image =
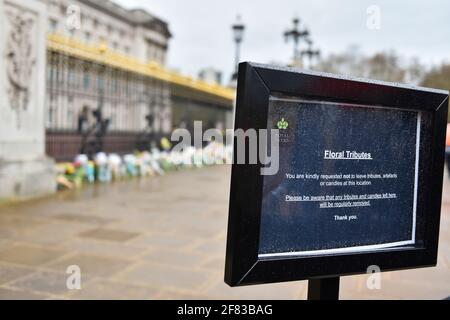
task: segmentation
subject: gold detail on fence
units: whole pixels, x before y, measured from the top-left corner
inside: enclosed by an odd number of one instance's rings
[[[170,70],[154,62],[144,63],[135,58],[118,53],[108,48],[105,43],[90,45],[79,41],[72,38],[57,34],[49,34],[47,38],[47,49],[58,52],[86,60],[106,65],[128,71],[137,73],[174,84],[182,86],[194,90],[220,97],[228,100],[233,101],[235,97],[235,90],[215,84],[210,84],[200,80],[196,80],[178,73]]]

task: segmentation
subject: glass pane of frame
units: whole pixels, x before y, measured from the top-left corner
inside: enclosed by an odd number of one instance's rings
[[[264,177],[259,250],[259,258],[307,256],[364,252],[416,245],[417,208],[422,112],[380,107],[310,100],[277,94],[270,97],[267,129],[279,129],[279,170],[277,174]]]

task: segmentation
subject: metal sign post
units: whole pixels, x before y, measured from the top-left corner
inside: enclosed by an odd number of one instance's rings
[[[261,133],[275,134],[276,146],[265,142],[270,152],[262,153],[268,156],[256,163],[234,163],[232,168],[225,280],[231,286],[239,286],[303,280],[309,280],[308,300],[337,300],[339,296],[339,276],[365,274],[369,266],[377,266],[382,272],[436,266],[437,260],[448,106],[448,91],[371,80],[367,80],[309,71],[242,62],[239,69],[235,126],[236,132],[245,132],[249,135],[237,135],[234,147],[235,158],[251,159],[252,145]]]
[[[311,301],[318,300],[339,300],[340,277],[331,277],[333,278],[314,279],[308,280],[308,300],[313,300]]]

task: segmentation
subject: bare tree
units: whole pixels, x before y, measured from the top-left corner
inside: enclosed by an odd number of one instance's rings
[[[409,59],[402,59],[393,51],[383,52],[377,53],[371,56],[366,56],[361,53],[357,47],[353,46],[343,53],[337,54],[332,54],[319,62],[314,69],[321,71],[354,76],[394,82],[399,82],[415,84],[420,83],[424,76],[426,69],[417,58]]]
[[[450,91],[450,64],[444,63],[439,66],[434,68],[429,72],[426,75],[421,83],[422,86],[434,88],[438,89],[442,89]],[[450,122],[450,113],[449,118],[448,122]]]

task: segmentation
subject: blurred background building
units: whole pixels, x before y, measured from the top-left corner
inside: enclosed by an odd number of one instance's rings
[[[199,76],[204,80],[196,80],[168,69],[165,65],[171,33],[167,22],[142,9],[128,10],[108,0],[38,0],[46,4],[49,16],[47,54],[46,143],[46,153],[57,160],[71,160],[77,153],[113,152],[122,154],[157,146],[162,137],[168,137],[174,128],[182,127],[193,131],[193,120],[203,121],[204,127],[222,129],[231,126],[234,91],[219,85],[221,76],[212,69],[207,69]]]

